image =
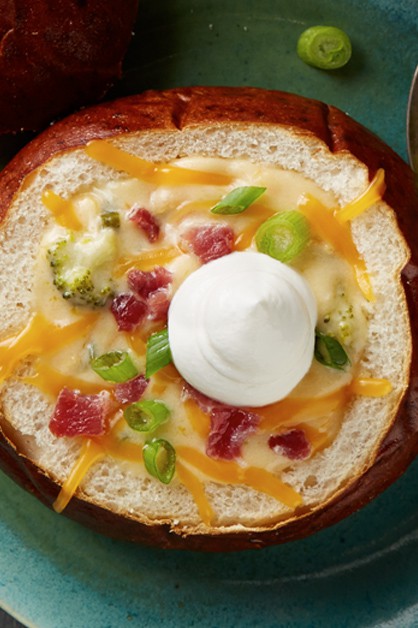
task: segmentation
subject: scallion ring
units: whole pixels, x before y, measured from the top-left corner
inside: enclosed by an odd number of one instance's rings
[[[143,447],[142,453],[145,466],[150,475],[156,478],[165,484],[169,484],[173,477],[175,472],[176,452],[172,445],[166,439],[152,439],[151,441],[147,441]]]
[[[265,187],[251,186],[242,186],[234,189],[224,197],[211,209],[211,213],[224,215],[241,213],[244,211],[264,193],[266,189]]]
[[[295,210],[289,210],[276,214],[261,224],[255,235],[256,244],[258,251],[266,254],[284,263],[290,262],[303,250],[310,238],[310,230],[309,225],[305,217],[299,212]]]
[[[316,330],[315,335],[315,345],[314,354],[316,359],[325,366],[339,370],[344,370],[345,367],[350,364],[349,358],[344,348],[335,337],[328,335]]]
[[[300,58],[306,63],[320,69],[331,70],[340,68],[347,64],[351,57],[352,51],[351,41],[346,33],[337,27],[320,25],[311,27],[304,31],[299,38],[297,46],[297,52]]]
[[[139,373],[128,352],[124,351],[115,351],[103,354],[93,359],[90,363],[92,369],[104,380],[117,383],[125,382],[135,377]]]
[[[148,380],[152,375],[165,366],[171,363],[172,359],[169,343],[168,334],[168,329],[166,328],[162,330],[154,333],[148,338],[146,350],[146,363],[145,376]]]
[[[143,400],[134,403],[126,407],[124,411],[124,416],[129,426],[136,431],[145,432],[152,432],[169,419],[170,411],[163,402],[155,400]]]

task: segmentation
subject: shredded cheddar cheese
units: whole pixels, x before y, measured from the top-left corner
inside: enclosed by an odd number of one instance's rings
[[[180,481],[190,492],[195,502],[202,520],[208,526],[212,524],[215,518],[215,514],[206,495],[203,482],[202,482],[181,462],[177,461],[176,466],[176,472]]]
[[[78,320],[65,326],[56,325],[39,313],[34,314],[24,328],[18,333],[7,338],[0,342],[0,382],[4,380],[11,375],[15,366],[22,360],[30,355],[45,355],[61,348],[88,332],[90,327],[97,321],[97,313],[85,314]]]
[[[231,181],[231,177],[227,175],[207,172],[201,172],[189,169],[172,166],[165,164],[155,164],[144,160],[123,150],[118,148],[111,143],[105,140],[95,140],[86,145],[85,150],[88,156],[104,164],[125,172],[132,176],[157,185],[228,185]]]
[[[251,467],[243,467],[232,461],[213,460],[195,449],[185,446],[177,447],[177,452],[183,462],[192,466],[200,471],[205,475],[219,482],[231,484],[244,484],[262,492],[267,493],[290,508],[294,509],[302,503],[301,496],[295,491],[272,474],[262,469]]]
[[[331,212],[316,199],[308,195],[305,195],[299,206],[300,211],[304,214],[309,221],[312,231],[322,240],[329,243],[335,251],[345,259],[352,266],[355,277],[360,289],[368,301],[374,301],[374,295],[364,260],[360,255],[353,241],[349,226],[336,219],[335,215]]]
[[[368,188],[360,196],[340,209],[335,211],[335,216],[339,221],[344,222],[351,220],[357,217],[373,205],[381,200],[385,191],[385,174],[383,169],[378,169]]]
[[[53,505],[54,511],[61,513],[69,503],[78,487],[91,467],[105,457],[105,452],[101,446],[91,439],[86,439],[83,443],[80,455],[77,461],[63,485]]]
[[[203,453],[211,428],[211,414],[203,411],[193,399],[182,399],[182,409],[188,422],[182,432],[196,435],[199,447],[180,444],[176,447],[176,477],[192,495],[203,523],[210,525],[216,518],[201,477],[225,484],[241,484],[271,496],[293,511],[302,504],[302,496],[273,473],[259,467],[233,461],[216,460]],[[23,377],[22,381],[36,387],[52,398],[57,398],[64,386],[84,394],[96,394],[103,390],[112,390],[112,384],[83,379],[54,368],[48,362],[48,357],[82,336],[87,336],[101,315],[96,312],[84,313],[76,321],[62,326],[54,324],[39,313],[35,313],[23,329],[0,342],[0,382],[11,376],[19,362],[29,356],[36,357],[33,375]],[[311,397],[289,397],[271,405],[252,409],[260,418],[259,431],[266,433],[279,432],[291,428],[303,430],[314,454],[329,445],[332,439],[327,421],[321,420],[342,409],[353,395],[380,397],[391,393],[392,385],[388,380],[360,376],[330,394]],[[358,287],[367,301],[373,301],[374,295],[366,265],[356,246],[348,223],[381,199],[385,189],[384,170],[379,170],[365,192],[342,208],[332,210],[311,194],[305,194],[297,207],[308,219],[314,235],[327,244],[351,266]],[[148,162],[104,140],[95,140],[86,145],[85,152],[91,158],[154,186],[230,186],[235,180],[231,175]],[[138,464],[143,463],[142,446],[120,434],[128,423],[116,413],[115,423],[106,435],[92,438],[80,437],[82,443],[79,455],[62,487],[54,505],[56,512],[62,512],[83,482],[90,468],[107,457]],[[118,281],[132,268],[147,271],[157,266],[166,266],[188,251],[180,250],[181,242],[174,239],[119,257],[112,276]],[[234,250],[243,251],[249,248],[259,226],[279,209],[254,202],[240,217],[240,228],[235,231]],[[72,200],[66,200],[48,188],[42,193],[42,201],[58,225],[74,230],[83,228]],[[166,217],[174,229],[190,215],[212,220],[232,220],[232,216],[220,217],[209,212],[219,199],[210,200],[186,200],[170,208]],[[168,366],[153,374],[147,391],[158,398],[174,391],[181,392],[182,380],[174,366]],[[146,335],[139,329],[132,332],[123,332],[120,337],[141,363],[146,353]],[[226,190],[217,190],[213,196],[221,196]],[[154,323],[148,321],[147,334]]]
[[[132,257],[126,257],[122,258],[117,262],[114,273],[117,278],[123,275],[130,269],[134,267],[143,270],[150,270],[157,265],[164,266],[183,253],[176,247],[170,247],[168,248],[161,248],[144,251],[137,255]]]
[[[66,228],[73,230],[78,230],[82,228],[81,223],[76,214],[71,200],[66,200],[48,188],[42,193],[42,201],[45,206],[53,215],[58,224]]]

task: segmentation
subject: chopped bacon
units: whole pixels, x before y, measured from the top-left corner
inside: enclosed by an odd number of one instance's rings
[[[147,300],[148,311],[148,315],[149,319],[156,321],[162,321],[166,320],[169,307],[170,301],[168,294],[168,290],[162,288],[155,291],[150,294]]]
[[[162,321],[166,320],[170,301],[168,287],[172,280],[172,273],[162,267],[157,266],[151,271],[142,271],[138,269],[132,269],[127,276],[128,286],[135,294],[128,292],[117,295],[112,301],[111,306],[111,310],[117,322],[119,331],[131,331],[146,318],[153,321]]]
[[[292,460],[302,460],[308,458],[311,452],[311,445],[304,431],[300,429],[291,429],[289,431],[274,435],[270,437],[268,442],[269,446],[274,452],[282,455]]]
[[[201,393],[188,384],[185,384],[183,388],[183,396],[187,398],[192,398],[200,408],[204,412],[210,415],[210,420],[211,426],[206,450],[207,456],[217,459],[233,460],[241,455],[241,447],[247,438],[256,431],[260,420],[259,416],[251,412],[244,408],[240,408],[224,404],[209,397]]]
[[[116,385],[114,391],[114,395],[116,399],[120,404],[124,404],[133,403],[139,400],[142,396],[146,389],[148,384],[148,380],[141,374],[126,382],[121,383]]]
[[[159,224],[154,215],[150,213],[147,209],[140,207],[134,206],[131,211],[129,215],[129,219],[133,222],[143,231],[147,238],[150,243],[154,243],[159,237],[160,233],[160,228]]]
[[[146,299],[154,292],[162,288],[168,287],[172,280],[172,273],[163,267],[157,266],[151,271],[144,271],[137,269],[133,269],[128,272],[127,279],[129,288],[139,296]]]
[[[209,224],[191,228],[183,234],[183,238],[193,253],[197,255],[203,263],[217,259],[232,252],[234,240],[234,233],[231,227],[225,224]]]
[[[143,321],[147,313],[147,306],[145,302],[136,298],[132,293],[121,293],[113,298],[110,308],[113,315],[117,323],[119,331],[132,331],[137,325]]]
[[[113,408],[110,395],[107,391],[103,391],[95,395],[83,395],[79,391],[63,388],[59,394],[53,414],[50,421],[49,428],[54,435],[59,437],[80,435],[89,436],[97,436],[105,433],[108,426],[108,418]]]
[[[231,460],[240,456],[241,452],[241,447],[245,441],[251,434],[255,432],[260,420],[257,415],[244,409],[227,406],[213,408],[210,415],[211,425],[206,451],[207,455],[213,458],[220,459]]]

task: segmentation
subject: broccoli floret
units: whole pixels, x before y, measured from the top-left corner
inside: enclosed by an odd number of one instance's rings
[[[92,307],[103,306],[113,291],[111,273],[114,260],[116,256],[116,238],[114,230],[105,228],[94,234],[77,234],[69,232],[51,245],[48,249],[47,255],[53,274],[53,282],[64,298],[76,305],[87,305]]]

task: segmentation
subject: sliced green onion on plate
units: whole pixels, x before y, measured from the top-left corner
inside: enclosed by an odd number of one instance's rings
[[[323,333],[317,330],[315,333],[315,347],[314,354],[316,359],[325,366],[339,370],[344,370],[345,367],[351,363],[345,350],[338,340],[332,336]]]
[[[266,189],[265,187],[251,186],[237,187],[229,193],[218,203],[211,209],[211,213],[224,215],[241,213],[244,211],[264,193]]]
[[[146,442],[142,450],[145,467],[150,474],[165,484],[169,484],[173,477],[175,472],[176,453],[172,445],[166,439],[154,439]]]
[[[261,224],[256,233],[255,238],[256,244],[258,251],[266,254],[284,263],[288,263],[298,255],[300,254],[310,239],[310,230],[309,225],[305,217],[299,212],[295,210],[289,210],[276,214]]]
[[[148,338],[146,350],[146,362],[145,377],[148,379],[159,370],[171,363],[172,359],[169,343],[168,334],[168,329],[166,328],[162,330],[154,333]]]
[[[124,412],[124,416],[129,426],[136,431],[145,432],[151,432],[167,421],[170,415],[170,411],[163,402],[155,400],[143,400],[134,403],[125,408]]]
[[[137,375],[138,371],[129,354],[125,351],[113,351],[94,358],[90,363],[92,369],[104,380],[116,383],[120,383],[128,381]]]
[[[317,25],[309,28],[302,33],[297,44],[297,52],[300,58],[306,63],[317,68],[327,70],[331,70],[340,68],[347,64],[351,57],[352,51],[351,41],[346,33],[337,27]]]

